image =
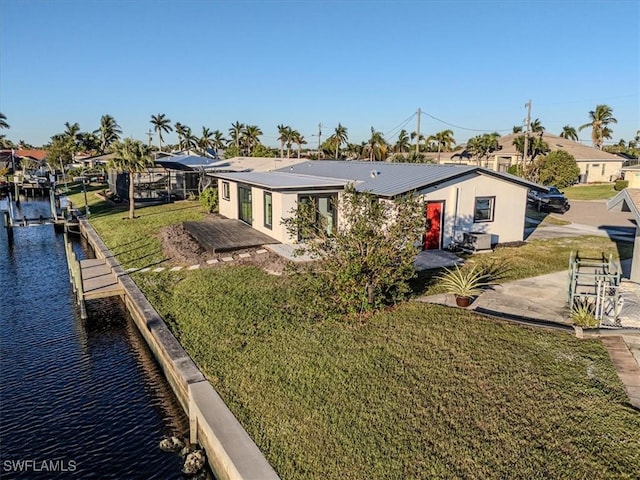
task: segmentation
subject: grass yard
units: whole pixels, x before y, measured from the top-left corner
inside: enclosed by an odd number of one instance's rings
[[[618,193],[614,189],[614,183],[605,183],[603,184],[575,185],[575,186],[568,187],[562,190],[567,198],[570,200],[600,200],[612,198],[614,196]]]
[[[640,467],[640,415],[628,406],[626,396],[604,347],[598,340],[579,340],[567,334],[537,330],[486,319],[465,311],[411,301],[364,318],[332,318],[313,278],[302,276],[271,276],[252,266],[223,266],[192,271],[133,274],[138,284],[283,479],[556,478],[636,478]],[[96,201],[92,223],[126,268],[162,260],[156,233],[161,226],[203,216],[201,207],[189,202],[137,209],[138,220],[121,220],[126,213],[109,213]],[[497,249],[493,254],[473,257],[474,261],[508,261],[507,279],[520,278],[565,269],[569,251],[578,249],[584,254],[618,250],[616,244],[599,236],[535,242],[519,247]],[[630,247],[620,243],[620,256],[630,255]]]
[[[137,279],[152,302],[169,321],[180,340],[283,479],[530,478],[635,478],[640,468],[640,415],[627,406],[627,399],[603,345],[597,340],[580,340],[563,333],[541,331],[482,318],[465,311],[413,302],[375,314],[362,323],[356,319],[324,320],[321,302],[314,301],[313,294],[286,277],[271,277],[252,267],[224,267],[180,274],[138,275]]]

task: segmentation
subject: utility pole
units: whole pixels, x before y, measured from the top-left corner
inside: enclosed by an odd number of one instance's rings
[[[420,133],[421,110],[420,107],[417,110],[417,130],[416,151],[416,155],[419,154]]]
[[[322,125],[320,122],[318,125],[318,159],[322,158],[321,157],[321,142],[322,130],[321,132]]]
[[[525,123],[525,134],[523,154],[523,162],[522,166],[523,172],[527,162],[529,133],[530,125],[531,103],[530,99],[525,105],[527,108],[527,115]]]
[[[152,131],[153,130],[149,129],[147,134],[148,136],[148,146],[151,147],[152,137]]]

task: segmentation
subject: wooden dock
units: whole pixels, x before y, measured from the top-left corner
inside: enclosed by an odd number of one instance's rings
[[[70,278],[80,311],[82,320],[87,318],[86,301],[96,299],[123,295],[124,291],[112,269],[107,263],[105,259],[88,259],[78,260],[72,246],[65,232],[65,248]]]

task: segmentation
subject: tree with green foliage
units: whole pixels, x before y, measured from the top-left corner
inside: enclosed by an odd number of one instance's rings
[[[99,144],[98,149],[101,154],[105,153],[109,148],[112,143],[119,140],[122,133],[123,132],[113,116],[107,114],[102,116],[100,122],[100,127],[92,133],[97,136]]]
[[[123,142],[117,142],[113,144],[112,149],[114,155],[108,164],[110,168],[122,173],[127,173],[129,178],[129,219],[135,219],[134,174],[143,171],[153,163],[150,154],[150,148],[139,140],[134,140],[130,138],[126,138]]]
[[[383,133],[375,130],[372,126],[371,129],[371,137],[365,145],[363,150],[363,154],[367,156],[370,161],[380,161],[385,160],[387,155],[388,145],[384,138]]]
[[[285,144],[289,142],[291,135],[292,129],[288,125],[280,124],[277,127],[279,135],[278,139],[277,139],[280,143],[280,158],[284,158],[284,148]],[[287,156],[289,157],[289,152],[287,152]]]
[[[277,151],[264,145],[260,143],[253,148],[251,155],[252,157],[256,157],[275,158],[277,155]]]
[[[580,174],[580,170],[574,157],[569,153],[563,150],[557,150],[538,158],[527,170],[527,177],[533,181],[549,186],[553,185],[559,188],[564,188],[573,184]]]
[[[426,141],[435,143],[437,150],[438,155],[437,157],[438,163],[440,160],[440,155],[441,151],[449,151],[456,142],[453,136],[453,130],[447,129],[428,137]],[[496,146],[497,144],[497,136],[496,138]]]
[[[498,133],[492,133],[490,134],[485,134],[476,136],[468,140],[466,147],[467,151],[476,156],[478,166],[481,166],[481,159],[487,159],[494,152],[500,149],[500,146],[498,141],[499,135]]]
[[[586,128],[592,128],[592,133],[591,135],[594,148],[602,149],[605,138],[611,138],[612,132],[607,126],[612,123],[617,123],[617,119],[614,118],[612,112],[613,112],[612,108],[607,105],[601,104],[603,105],[597,105],[595,110],[589,112],[590,122],[582,125],[579,128],[580,131]]]
[[[343,126],[339,123],[335,130],[333,134],[328,138],[327,143],[332,146],[335,156],[336,161],[339,158],[341,145],[348,143],[348,131],[347,127]]]
[[[562,131],[559,136],[563,138],[575,141],[579,141],[579,137],[577,132],[575,128],[569,125],[565,125]]]
[[[173,127],[171,125],[171,121],[164,113],[160,113],[157,115],[151,115],[151,119],[150,123],[152,123],[154,130],[158,136],[159,151],[162,151],[162,144],[163,138],[162,136],[163,132],[166,133],[173,131]]]
[[[333,303],[339,311],[352,313],[379,308],[402,300],[410,291],[409,282],[415,275],[413,260],[419,250],[420,238],[424,228],[423,203],[411,195],[399,197],[394,200],[382,200],[367,192],[356,192],[354,186],[349,186],[344,191],[335,207],[340,216],[337,228],[328,233],[324,219],[314,202],[299,202],[292,217],[282,220],[290,235],[311,239],[303,244],[301,249],[320,259],[311,274],[321,276]]]
[[[410,138],[408,132],[403,129],[398,133],[398,138],[392,150],[396,153],[404,153],[410,151]]]
[[[209,186],[204,189],[199,195],[199,201],[202,206],[207,213],[213,213],[218,211],[218,191],[216,187]]]
[[[307,144],[307,142],[303,135],[301,135],[299,131],[295,130],[292,131],[291,137],[292,141],[297,145],[297,158],[301,158],[301,149],[302,145]]]
[[[550,148],[547,142],[543,140],[542,134],[537,134],[537,135],[529,137],[527,144],[528,155],[527,153],[528,164],[532,164],[539,155],[543,155],[549,152]],[[518,152],[523,156],[525,140],[525,135],[521,135],[513,139],[513,144]]]
[[[8,120],[7,119],[6,115],[0,112],[0,129],[9,129],[10,127],[6,120]]]
[[[241,142],[244,152],[248,156],[252,156],[252,152],[255,147],[261,143],[259,137],[264,134],[261,129],[256,125],[247,125],[242,133]]]

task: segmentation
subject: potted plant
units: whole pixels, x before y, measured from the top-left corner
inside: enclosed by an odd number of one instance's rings
[[[471,304],[473,297],[477,296],[482,290],[482,288],[488,285],[486,271],[476,265],[469,269],[462,269],[456,265],[454,269],[445,268],[445,273],[439,277],[440,283],[447,291],[455,296],[456,304],[461,307],[467,307]]]

